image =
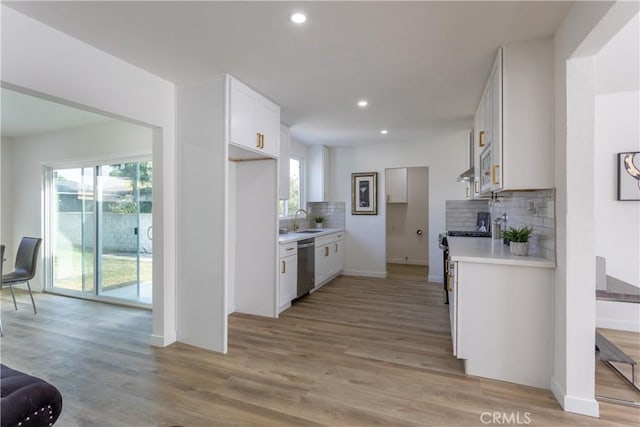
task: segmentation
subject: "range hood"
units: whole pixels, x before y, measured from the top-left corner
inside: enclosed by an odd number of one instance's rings
[[[461,173],[457,179],[458,182],[464,182],[473,180],[475,172],[473,167],[470,168],[462,172]]]
[[[466,152],[466,163],[468,168],[462,172],[459,176],[457,180],[459,182],[464,182],[473,180],[474,176],[474,154],[473,133],[472,129],[469,134]]]

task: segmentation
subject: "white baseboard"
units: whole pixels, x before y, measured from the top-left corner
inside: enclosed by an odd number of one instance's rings
[[[342,271],[342,275],[349,276],[369,277],[374,278],[386,278],[388,277],[388,273],[386,271],[382,272],[369,271],[355,270],[346,269]]]
[[[640,304],[623,302],[596,300],[596,327],[633,332],[640,332]]]
[[[442,275],[435,275],[429,274],[428,277],[428,282],[443,283],[444,283],[444,276]]]
[[[177,336],[175,332],[171,334],[163,335],[155,335],[153,333],[150,337],[150,345],[156,347],[165,347],[170,345],[177,341]]]
[[[551,391],[564,410],[564,411],[592,417],[599,418],[599,404],[595,398],[589,399],[574,397],[566,395],[564,390],[553,376],[551,379]]]
[[[388,260],[387,258],[387,263],[395,264],[416,265],[424,266],[428,266],[428,261],[426,260],[415,259],[395,258],[389,258]]]

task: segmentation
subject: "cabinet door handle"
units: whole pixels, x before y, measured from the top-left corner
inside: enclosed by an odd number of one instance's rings
[[[281,271],[284,275],[286,272],[286,261],[283,260],[282,263],[282,269]]]
[[[497,178],[497,169],[501,166],[499,165],[494,165],[493,167],[492,176],[493,180],[493,184],[499,185],[499,182]]]
[[[337,243],[333,245],[335,245],[335,253],[339,252],[338,251],[338,244]]]
[[[479,145],[480,147],[484,147],[485,146],[484,139],[485,131],[480,131],[479,136]]]
[[[390,201],[390,194],[387,194],[386,198],[387,202]]]
[[[329,256],[329,246],[326,246],[325,249],[325,257]]]
[[[474,191],[476,194],[480,191],[478,189],[479,181],[474,181]]]
[[[296,248],[288,248],[285,250],[290,251],[291,251],[295,249]]]
[[[261,134],[259,133],[255,134],[257,135],[257,143],[256,147],[258,148],[262,148],[261,145]]]
[[[468,186],[466,189],[466,198],[470,198],[470,189]]]
[[[264,134],[261,134],[260,141],[261,139],[261,148],[264,149]]]

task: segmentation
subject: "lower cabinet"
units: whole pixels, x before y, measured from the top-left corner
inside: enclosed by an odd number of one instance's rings
[[[290,307],[292,300],[296,298],[297,290],[297,260],[298,260],[296,248],[297,246],[297,242],[286,245],[280,245],[279,274],[279,295],[278,299],[279,313],[280,313]]]
[[[459,359],[465,359],[465,374],[549,389],[552,372],[553,346],[553,326],[552,269],[526,266],[454,261],[449,264],[449,305],[454,355]]]
[[[342,232],[316,238],[315,245],[315,289],[317,289],[325,284],[338,275],[344,268],[344,233]]]

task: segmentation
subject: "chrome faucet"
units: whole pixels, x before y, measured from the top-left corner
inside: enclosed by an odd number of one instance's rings
[[[304,212],[305,216],[308,215],[307,211],[303,209],[299,209],[294,213],[293,230],[295,233],[299,228],[297,221],[297,217],[298,213],[303,212]]]

